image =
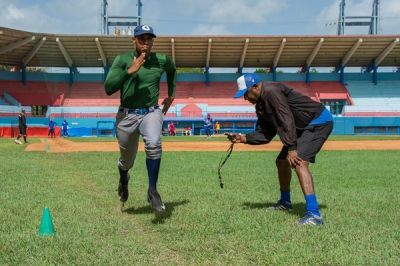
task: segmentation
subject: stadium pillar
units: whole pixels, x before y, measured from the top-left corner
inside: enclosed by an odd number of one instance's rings
[[[71,87],[74,81],[74,69],[75,68],[71,67],[69,69],[69,84]]]
[[[276,81],[276,67],[274,66],[272,67],[273,81]]]
[[[241,76],[243,72],[243,67],[239,67],[238,70],[239,75]]]
[[[373,82],[376,86],[377,84],[377,74],[378,76],[377,71],[378,67],[376,66],[374,66],[373,70],[373,74],[372,79],[373,77]]]
[[[104,68],[104,76],[103,81],[105,81],[107,77],[109,71],[109,67],[107,66],[105,67]]]
[[[339,71],[340,71],[339,76],[340,74],[340,83],[343,84],[344,84],[344,67],[341,67]]]
[[[22,85],[26,85],[26,65],[24,64],[22,64],[21,71],[21,82],[24,84]]]
[[[205,70],[204,75],[205,73],[205,83],[208,84],[210,83],[209,71],[209,67],[206,67]]]
[[[310,83],[310,68],[311,67],[307,66],[303,69],[305,69],[305,73],[306,81],[305,79],[306,83]]]

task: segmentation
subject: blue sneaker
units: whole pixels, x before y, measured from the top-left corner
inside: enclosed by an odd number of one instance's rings
[[[316,215],[309,211],[307,211],[304,216],[304,217],[301,218],[298,223],[300,225],[323,225],[323,218],[320,216]]]
[[[267,208],[268,212],[270,210],[274,210],[289,211],[289,212],[293,210],[291,203],[287,201],[278,200],[278,202],[272,206]]]

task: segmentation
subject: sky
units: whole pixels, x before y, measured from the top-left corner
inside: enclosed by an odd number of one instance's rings
[[[183,0],[142,0],[142,23],[152,25],[157,35],[335,35],[337,31],[337,24],[339,9],[339,0],[203,0],[199,1]],[[71,34],[102,34],[101,4],[103,0],[0,0],[0,26],[35,32]],[[380,0],[380,21],[379,34],[400,34],[400,0]],[[137,16],[137,0],[108,0],[109,6],[109,15],[117,16]],[[372,15],[372,0],[347,0],[345,14],[358,16],[363,15]],[[346,28],[345,34],[368,34],[368,27]]]

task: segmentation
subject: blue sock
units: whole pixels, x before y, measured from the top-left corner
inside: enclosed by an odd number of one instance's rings
[[[280,200],[283,201],[291,203],[289,202],[291,202],[290,191],[291,190],[286,191],[282,191],[281,189],[281,196]]]
[[[306,205],[306,210],[318,216],[320,216],[319,208],[315,194],[308,194],[310,195],[305,195]]]
[[[157,189],[157,184],[160,166],[161,159],[146,159],[146,165],[148,174],[149,182],[149,190],[156,191]]]

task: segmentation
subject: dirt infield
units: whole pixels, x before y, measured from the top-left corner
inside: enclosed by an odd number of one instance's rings
[[[54,139],[40,139],[41,143],[36,143],[30,144],[26,147],[25,151],[42,151],[55,153],[76,152],[87,152],[96,151],[101,152],[120,151],[117,142],[75,142],[60,138],[56,138]],[[322,150],[400,150],[400,140],[371,140],[349,141],[327,141]],[[163,151],[224,151],[228,148],[229,144],[227,141],[223,142],[217,141],[203,142],[169,142],[163,141]],[[235,151],[278,151],[281,149],[282,145],[280,141],[274,141],[266,145],[249,145],[239,144],[235,146]],[[141,141],[138,149],[143,152],[143,144]]]

